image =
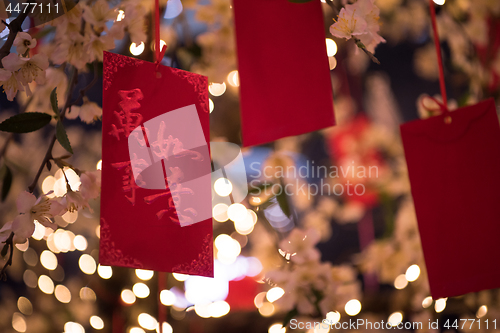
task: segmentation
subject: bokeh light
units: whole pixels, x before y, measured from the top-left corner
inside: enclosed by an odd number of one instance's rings
[[[52,251],[45,250],[41,253],[40,257],[40,261],[43,267],[44,267],[49,270],[55,270],[58,264],[58,262],[57,258],[54,253],[50,252]]]
[[[87,241],[85,237],[81,235],[77,235],[73,240],[73,244],[76,249],[80,251],[82,251],[86,250],[88,245]]]
[[[431,306],[433,301],[432,297],[430,296],[426,297],[422,302],[422,306],[423,308],[427,308]]]
[[[38,280],[38,285],[40,290],[45,293],[48,294],[52,294],[54,291],[54,284],[51,278],[45,275],[41,275]]]
[[[394,287],[397,289],[403,289],[408,285],[408,281],[405,274],[400,274],[402,275],[397,276],[394,282]]]
[[[144,298],[148,297],[150,293],[150,289],[149,288],[146,284],[142,283],[136,283],[135,285],[134,283],[132,290],[136,297],[140,298]]]
[[[157,320],[152,316],[146,313],[140,313],[138,317],[138,321],[139,325],[145,329],[150,330],[154,330],[158,324]]]
[[[176,297],[174,293],[172,291],[168,290],[162,290],[160,293],[160,300],[162,304],[166,306],[170,306],[174,304],[175,303]]]
[[[129,50],[132,55],[137,56],[143,53],[145,46],[144,42],[142,42],[138,45],[135,43],[131,43]]]
[[[285,293],[285,292],[282,288],[278,287],[273,287],[267,292],[266,297],[268,301],[272,303],[282,297]]]
[[[55,288],[54,292],[56,299],[62,303],[69,303],[71,300],[71,293],[69,289],[66,286],[62,285],[57,285]]]
[[[326,43],[327,53],[328,57],[332,57],[336,54],[338,49],[337,45],[335,41],[329,38],[326,38]]]
[[[443,312],[446,307],[447,298],[440,298],[435,301],[435,311],[438,313]]]
[[[97,330],[100,330],[104,328],[104,322],[99,316],[95,316],[95,315],[90,317],[89,321],[92,327]]]
[[[132,304],[136,301],[136,297],[133,291],[129,289],[123,289],[121,293],[121,298],[124,303],[128,304]]]
[[[141,269],[136,269],[135,272],[136,276],[140,279],[144,281],[148,281],[149,280],[154,276],[154,271]]]
[[[275,323],[269,327],[268,333],[284,333],[286,332],[286,328],[281,325],[283,324]]]
[[[220,204],[216,204],[213,208],[212,213],[214,219],[219,222],[226,222],[228,219],[229,218],[227,214],[228,207],[227,205],[223,203],[218,203]]]
[[[234,70],[230,72],[227,77],[227,80],[230,85],[234,87],[238,87],[240,83],[239,82],[239,74],[237,70]]]
[[[12,327],[18,332],[26,332],[27,328],[27,326],[25,318],[21,313],[16,312],[13,314],[12,321]]]
[[[113,273],[112,268],[111,266],[104,266],[99,264],[97,270],[99,276],[104,279],[108,279],[112,277]]]
[[[361,310],[362,307],[360,301],[356,299],[351,299],[353,300],[348,301],[345,306],[345,312],[350,316],[354,316],[358,314]]]
[[[418,265],[414,264],[415,265],[411,265],[407,270],[405,274],[406,279],[410,282],[413,282],[417,280],[420,275],[420,268]]]
[[[86,274],[91,275],[95,273],[96,269],[97,268],[96,263],[93,257],[87,254],[82,254],[82,255],[79,260],[79,266],[82,271]]]
[[[214,189],[217,194],[222,197],[226,197],[230,194],[231,194],[233,187],[231,182],[227,178],[221,177],[214,182]]]
[[[210,83],[208,89],[211,95],[216,96],[221,96],[226,91],[226,87],[225,83]]]
[[[388,318],[387,322],[391,324],[390,325],[394,327],[398,325],[402,322],[403,318],[403,314],[400,312],[393,312]]]

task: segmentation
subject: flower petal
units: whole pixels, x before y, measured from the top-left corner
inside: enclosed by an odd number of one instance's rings
[[[30,214],[19,214],[15,219],[13,222],[12,226],[12,230],[16,235],[17,237],[22,238],[29,238],[34,233],[35,227],[34,220],[31,219]]]
[[[33,194],[26,191],[22,191],[18,196],[16,202],[17,208],[19,213],[30,213],[31,208],[36,204],[37,200],[35,196]]]
[[[24,63],[24,61],[15,53],[11,53],[2,59],[2,63],[5,69],[11,71],[15,71],[19,70]]]
[[[50,202],[50,208],[47,214],[53,217],[56,216],[63,215],[67,210],[66,211],[66,206],[59,202],[59,199],[51,199]]]
[[[25,32],[18,32],[14,41],[14,46],[17,46],[23,44],[25,40],[31,41],[32,39],[31,35]]]
[[[48,218],[44,216],[42,216],[38,218],[37,221],[45,227],[50,228],[54,230],[58,229],[57,228],[57,225],[54,223]]]
[[[12,226],[13,222],[11,221],[6,223],[5,223],[1,229],[0,230],[0,243],[4,243],[8,238],[9,237],[11,232],[12,232]]]
[[[49,64],[48,57],[44,54],[39,53],[30,58],[31,62],[32,62],[37,65],[40,69],[45,70],[48,68]]]
[[[6,81],[12,76],[12,72],[10,71],[8,71],[2,68],[0,68],[0,81]]]

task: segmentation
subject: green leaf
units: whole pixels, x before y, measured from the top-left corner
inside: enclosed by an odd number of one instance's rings
[[[294,308],[285,315],[282,326],[285,327],[286,327],[291,320],[298,314],[298,312],[297,308]]]
[[[281,189],[280,193],[276,196],[277,201],[280,207],[284,214],[288,217],[292,214],[291,213],[289,205],[287,196],[284,185],[282,181],[280,181],[281,185]]]
[[[60,119],[57,123],[56,128],[56,137],[61,146],[73,155],[73,151],[70,143],[65,129]]]
[[[2,168],[2,180],[1,199],[2,203],[6,198],[10,190],[12,183],[13,177],[12,173],[10,169],[7,165],[4,164]]]
[[[38,112],[26,112],[11,117],[3,121],[0,125],[0,131],[10,132],[17,133],[26,133],[35,131],[44,127],[50,122],[52,118],[49,114]]]
[[[313,0],[288,0],[289,2],[296,3],[306,3],[311,1]]]
[[[56,91],[57,87],[53,89],[50,96],[50,100],[52,108],[57,117],[58,120],[60,116],[59,107],[58,109],[57,93]]]

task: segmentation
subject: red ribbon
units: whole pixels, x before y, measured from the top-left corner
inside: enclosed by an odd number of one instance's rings
[[[443,102],[442,104],[436,101],[440,106],[443,112],[450,112],[447,108],[448,103],[447,102],[446,88],[445,86],[444,73],[441,53],[441,49],[439,39],[437,28],[436,17],[434,5],[433,0],[429,0],[430,8],[430,12],[433,31],[435,47],[437,55],[437,59],[439,71],[439,77],[441,94]]]
[[[157,70],[164,56],[167,49],[167,45],[165,45],[160,49],[160,17],[159,0],[154,0],[155,4],[155,58],[156,70]],[[166,276],[164,272],[159,272],[158,275],[158,312],[159,332],[162,333],[163,331],[163,322],[166,322],[167,316],[165,306],[161,303],[160,296],[161,291],[165,288],[165,282]]]
[[[155,59],[156,69],[157,69],[163,58],[167,48],[167,45],[165,45],[160,49],[160,15],[159,4],[159,0],[155,0]]]
[[[449,112],[447,105],[446,105],[440,101],[435,98],[431,96],[425,96],[421,99],[420,103],[423,108],[428,111],[432,113],[445,113]],[[431,100],[437,104],[438,106],[438,108],[431,108],[427,107],[424,103],[424,101],[426,98]]]

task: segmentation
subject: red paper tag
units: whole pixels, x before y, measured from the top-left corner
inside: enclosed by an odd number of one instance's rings
[[[312,1],[305,3],[293,3],[287,0],[233,0],[240,83],[240,99],[243,142],[244,146],[256,145],[276,140],[284,137],[297,135],[317,130],[334,125],[333,99],[329,65],[326,50],[323,15],[320,1]]]
[[[111,53],[104,51],[103,117],[100,264],[113,265],[213,277],[212,221],[211,216],[211,167],[209,153],[209,120],[207,86],[207,77],[163,66],[157,68],[155,64]]]
[[[435,299],[500,287],[500,269],[496,263],[500,255],[498,240],[500,233],[500,128],[494,101],[491,99],[474,105],[461,108],[450,113],[401,125],[401,131],[419,228],[427,269],[432,297]],[[447,116],[451,117],[451,124],[446,121]]]

